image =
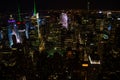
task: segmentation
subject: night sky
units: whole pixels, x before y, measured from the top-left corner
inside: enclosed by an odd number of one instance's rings
[[[36,0],[37,4],[37,9],[40,10],[55,9],[87,9],[87,2],[88,0],[40,0]],[[0,3],[1,8],[0,6],[0,11],[1,13],[8,12],[16,12],[17,10],[18,4],[18,2],[21,8],[21,12],[23,12],[32,11],[33,9],[33,0],[1,0]],[[120,1],[118,0],[89,0],[90,2],[91,3],[90,5],[90,9],[96,9],[105,10],[109,9],[110,11],[110,9],[115,10],[120,10]]]

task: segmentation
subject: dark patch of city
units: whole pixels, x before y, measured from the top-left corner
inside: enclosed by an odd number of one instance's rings
[[[34,13],[23,13],[4,15],[6,14],[0,14],[0,80],[120,80],[120,24],[120,11],[106,10],[89,10],[89,6],[87,10],[76,10],[72,9],[66,10],[43,10],[36,12],[34,9]]]

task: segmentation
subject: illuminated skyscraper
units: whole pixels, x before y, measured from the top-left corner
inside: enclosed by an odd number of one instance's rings
[[[66,13],[61,13],[60,18],[60,24],[62,24],[62,27],[66,28],[67,30],[68,26],[68,17]]]
[[[10,17],[8,21],[8,28],[7,26],[8,30],[8,35],[10,46],[11,48],[14,43],[12,37],[14,34],[16,38],[16,42],[19,43],[20,43],[20,38],[17,25],[16,26],[16,21],[13,17],[11,14]]]

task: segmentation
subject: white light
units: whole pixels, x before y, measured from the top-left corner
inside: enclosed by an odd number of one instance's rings
[[[99,61],[94,60],[96,61],[94,61],[92,60],[90,56],[87,58],[89,58],[90,64],[101,64],[99,59]]]
[[[37,20],[39,17],[39,13],[37,13],[36,16]]]
[[[38,22],[42,21],[40,20],[42,19],[38,19]]]
[[[112,14],[112,12],[107,12],[107,14]]]
[[[10,18],[12,18],[13,17],[11,13]]]
[[[57,50],[57,47],[55,47],[54,50]]]
[[[15,23],[14,26],[17,26]]]
[[[120,20],[120,18],[117,18],[117,20]]]
[[[100,14],[104,12],[100,11],[97,13],[101,13]]]

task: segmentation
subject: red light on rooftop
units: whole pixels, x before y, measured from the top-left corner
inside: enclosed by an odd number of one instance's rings
[[[22,23],[21,22],[17,22],[18,25]]]

